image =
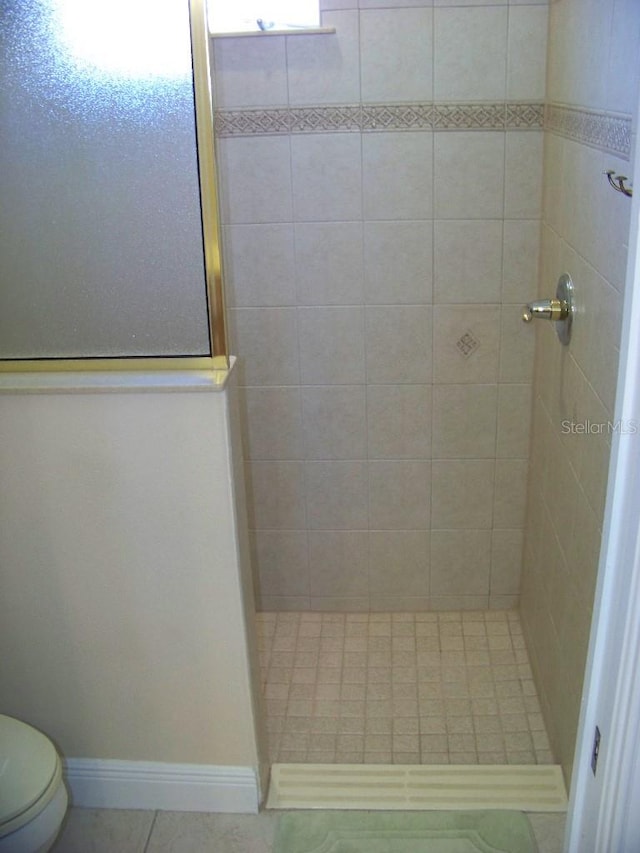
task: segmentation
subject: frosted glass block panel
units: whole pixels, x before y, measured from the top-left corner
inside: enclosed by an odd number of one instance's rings
[[[0,359],[206,355],[210,353],[195,124],[188,0],[1,0],[0,11]]]

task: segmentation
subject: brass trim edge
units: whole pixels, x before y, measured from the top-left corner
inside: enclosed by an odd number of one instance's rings
[[[220,243],[220,223],[216,174],[213,106],[211,82],[211,69],[208,26],[205,0],[190,0],[190,10],[194,87],[197,145],[199,170],[206,277],[207,281],[210,337],[213,358],[223,359],[228,368],[228,346],[225,310],[222,261]]]
[[[0,360],[0,373],[55,372],[82,372],[183,371],[187,370],[208,371],[229,370],[229,362],[227,357],[147,357],[97,358],[22,360]]]

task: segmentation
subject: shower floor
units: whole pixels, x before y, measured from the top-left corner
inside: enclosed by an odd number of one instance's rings
[[[550,764],[554,762],[542,717],[517,611],[396,613],[323,613],[307,612],[258,612],[257,626],[271,763],[500,764]]]

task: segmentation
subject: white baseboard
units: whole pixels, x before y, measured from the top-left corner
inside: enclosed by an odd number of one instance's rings
[[[203,765],[76,758],[64,760],[64,774],[70,794],[71,804],[79,807],[244,813],[257,813],[260,799],[258,779],[255,768]]]

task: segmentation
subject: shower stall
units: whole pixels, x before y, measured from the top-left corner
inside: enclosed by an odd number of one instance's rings
[[[133,65],[117,64],[126,56],[119,27],[102,52],[93,19],[82,36],[64,15],[74,4],[34,0],[3,6],[4,55],[7,84],[3,89],[0,333],[3,404],[3,572],[12,584],[2,625],[16,653],[0,676],[13,713],[42,719],[72,760],[89,806],[105,788],[119,806],[256,809],[266,786],[260,723],[267,722],[269,761],[279,764],[561,765],[567,784],[572,768],[597,575],[611,442],[624,427],[613,417],[631,202],[622,190],[630,180],[639,84],[640,8],[629,0],[321,0],[319,30],[208,36],[202,0],[166,5],[181,21],[156,32],[150,57],[131,40]],[[548,318],[522,323],[524,304],[552,298],[563,274],[575,284],[571,340],[563,344]],[[163,37],[182,49],[178,68],[171,66]],[[121,760],[136,784],[123,793]],[[256,628],[262,666],[261,684],[254,657]],[[142,682],[147,701],[130,702]],[[249,524],[243,514],[243,460]],[[233,414],[238,381],[241,425]],[[24,671],[44,675],[26,686]]]
[[[637,98],[639,13],[628,4],[609,2],[580,11],[577,31],[570,2],[420,3],[321,0],[321,24],[332,34],[274,34],[257,38],[213,36],[213,85],[229,327],[240,370],[247,490],[271,760],[281,762],[560,763],[570,779],[597,569],[610,442],[630,206],[603,178],[604,170],[629,173],[631,126]],[[563,272],[575,281],[573,338],[567,347],[557,339],[552,322],[522,323],[523,304],[552,296]]]

